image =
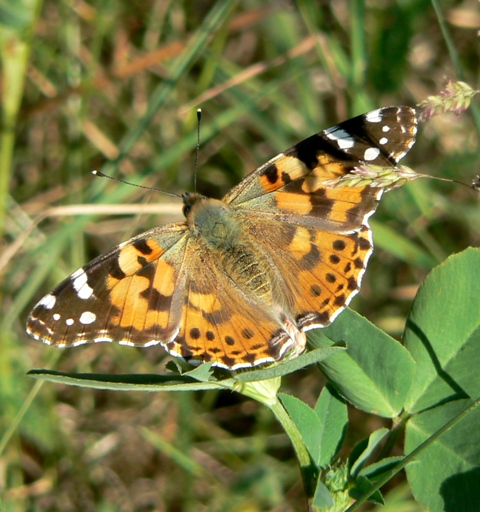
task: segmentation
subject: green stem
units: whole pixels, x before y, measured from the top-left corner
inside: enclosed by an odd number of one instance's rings
[[[368,500],[368,498],[376,492],[400,471],[406,467],[410,462],[414,461],[417,455],[430,445],[434,443],[438,438],[457,424],[466,416],[480,405],[480,399],[478,399],[446,424],[411,452],[390,471],[388,472],[372,486],[367,493],[356,501],[353,505],[348,508],[345,512],[353,512],[359,508],[364,503]]]
[[[11,439],[17,430],[27,411],[43,385],[44,381],[38,380],[34,385],[23,402],[22,406],[14,418],[10,423],[6,431],[5,431],[0,439],[0,457],[3,455],[5,450]],[[54,366],[61,354],[61,351],[55,351],[48,360],[48,367]],[[2,511],[1,506],[1,501],[0,504],[0,511]]]
[[[2,75],[2,85],[0,95],[1,108],[0,169],[0,240],[3,236],[5,225],[5,219],[15,141],[16,122],[21,103],[35,24],[38,17],[41,4],[41,0],[29,0],[22,3],[22,12],[25,22],[15,26],[10,26],[4,23],[0,24],[0,59]]]

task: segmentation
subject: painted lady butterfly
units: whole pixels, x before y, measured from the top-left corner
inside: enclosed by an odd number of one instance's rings
[[[351,119],[308,138],[275,157],[248,175],[221,200],[208,198],[196,193],[183,194],[183,212],[187,221],[152,229],[121,244],[76,271],[36,305],[28,318],[27,332],[36,339],[57,347],[74,346],[90,342],[111,342],[140,347],[162,344],[169,353],[193,362],[208,362],[232,370],[271,362],[296,356],[304,350],[307,330],[329,325],[357,293],[373,246],[368,219],[375,211],[383,189],[372,185],[330,185],[332,179],[344,177],[363,162],[374,165],[395,166],[414,144],[417,120],[414,109],[403,106],[382,108]]]

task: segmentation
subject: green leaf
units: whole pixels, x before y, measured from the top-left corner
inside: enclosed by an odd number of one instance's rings
[[[295,424],[302,437],[304,443],[313,461],[319,460],[320,452],[320,447],[319,436],[322,430],[322,422],[313,409],[296,397],[287,394],[281,393],[278,396],[289,415]]]
[[[480,407],[477,407],[454,426],[416,456],[417,463],[408,465],[406,469],[407,477],[415,497],[424,506],[433,511],[449,511],[475,512],[479,511],[480,495],[480,421]],[[463,411],[471,404],[471,400],[458,400],[419,414],[413,417],[407,422],[405,444],[405,451],[407,455],[449,421]]]
[[[346,342],[348,347],[345,352],[333,355],[319,365],[342,396],[355,406],[367,412],[390,418],[398,416],[403,409],[405,398],[411,386],[414,372],[414,362],[406,349],[398,342],[373,325],[367,320],[351,310],[347,308],[331,326],[314,332],[317,339],[309,338],[318,345],[325,346],[325,342],[319,339],[327,337],[335,343]]]
[[[413,413],[430,408],[448,400],[470,397],[474,399],[480,397],[480,381],[478,377],[478,363],[480,359],[480,249],[469,248],[461,253],[450,257],[430,273],[418,292],[408,319],[404,337],[405,345],[416,362],[416,375],[405,406],[408,411]]]
[[[318,434],[319,442],[319,457],[317,461],[317,465],[322,468],[326,468],[337,454],[343,443],[346,433],[348,422],[348,413],[346,403],[338,395],[330,385],[326,385],[323,389],[315,406],[314,410],[321,421],[321,429]]]
[[[350,455],[349,461],[351,466],[350,473],[353,478],[357,478],[356,477],[368,459],[380,443],[390,431],[386,428],[380,428],[370,434],[368,438],[363,440],[355,446]]]
[[[279,397],[288,413],[294,422],[312,459],[318,467],[325,469],[330,463],[340,448],[344,438],[348,422],[347,407],[341,398],[329,387],[324,387],[314,410],[296,397],[281,393]]]
[[[357,499],[369,493],[373,487],[373,483],[369,479],[364,476],[359,476],[356,478],[354,486],[350,489],[349,493],[351,497]],[[368,501],[383,505],[385,504],[383,497],[379,491],[376,491],[368,497]]]
[[[317,484],[314,495],[312,505],[319,508],[321,510],[327,510],[334,506],[334,502],[331,494],[328,489],[323,482],[319,479],[317,480]]]
[[[201,382],[208,382],[212,380],[212,373],[213,375],[212,367],[212,363],[204,363],[200,364],[192,370],[189,371],[183,374],[184,376],[189,377]]]

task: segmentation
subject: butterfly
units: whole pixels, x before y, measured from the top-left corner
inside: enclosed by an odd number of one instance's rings
[[[27,331],[33,338],[58,347],[75,346],[92,342],[117,342],[123,345],[142,347],[160,344],[171,354],[191,362],[211,362],[216,366],[232,370],[274,362],[299,355],[305,348],[307,330],[328,326],[358,292],[373,245],[368,219],[376,209],[384,188],[377,185],[330,185],[333,180],[349,175],[360,163],[394,167],[414,144],[417,128],[415,109],[404,106],[381,108],[353,118],[314,135],[293,146],[250,173],[221,200],[209,198],[197,193],[182,194],[185,221],[151,229],[120,244],[76,271],[37,303],[27,320]]]

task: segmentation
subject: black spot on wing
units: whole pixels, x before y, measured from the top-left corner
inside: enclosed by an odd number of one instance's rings
[[[199,339],[201,336],[201,332],[199,328],[191,328],[189,333],[191,338],[194,339]]]
[[[271,184],[275,184],[278,180],[278,170],[275,164],[273,163],[269,165],[264,169],[262,174],[266,177]]]
[[[133,246],[141,253],[145,255],[148,255],[152,253],[152,249],[148,244],[145,239],[141,238],[139,238],[133,242]]]
[[[119,280],[123,279],[127,276],[126,275],[120,267],[118,258],[113,258],[111,261],[109,273],[112,278]]]

